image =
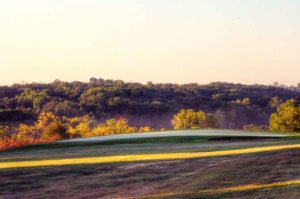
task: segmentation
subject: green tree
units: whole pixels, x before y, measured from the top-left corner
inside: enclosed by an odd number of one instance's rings
[[[282,104],[277,108],[277,112],[271,115],[270,120],[270,129],[271,131],[290,132],[295,132],[300,131],[300,107],[295,100],[291,99]]]
[[[43,105],[47,101],[48,97],[46,91],[38,91],[31,89],[25,89],[20,95],[16,97],[17,101],[18,104],[24,107],[29,107],[33,108],[36,112],[39,112],[41,109]]]

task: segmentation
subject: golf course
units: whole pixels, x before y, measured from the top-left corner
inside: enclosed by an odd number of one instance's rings
[[[137,133],[74,139],[42,144],[7,150],[0,153],[0,176],[1,180],[0,193],[0,198],[139,198],[300,198],[300,138],[295,134],[287,134],[263,132],[254,132],[227,130],[205,130],[185,130],[141,133]]]

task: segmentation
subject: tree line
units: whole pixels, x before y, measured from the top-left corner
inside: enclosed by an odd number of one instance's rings
[[[79,117],[87,115],[96,119],[102,122],[110,118],[124,117],[128,120],[129,124],[136,126],[151,126],[155,128],[172,128],[170,121],[175,113],[179,112],[182,109],[188,109],[201,110],[209,114],[213,114],[219,120],[219,125],[223,128],[243,128],[243,126],[248,124],[263,125],[268,125],[270,114],[274,112],[280,103],[292,98],[296,100],[300,100],[300,93],[298,92],[279,87],[263,85],[250,85],[234,84],[218,82],[204,85],[200,85],[196,83],[179,85],[177,84],[155,84],[151,82],[144,84],[132,82],[125,82],[121,80],[106,80],[99,78],[91,78],[89,82],[64,82],[59,80],[46,84],[37,83],[25,84],[15,84],[11,86],[0,86],[0,124],[11,125],[9,124],[27,123],[29,124],[37,120],[40,113],[45,112],[49,112],[60,117]]]
[[[130,126],[125,118],[110,119],[100,123],[94,118],[87,115],[78,117],[69,118],[64,116],[62,117],[57,116],[49,112],[42,112],[34,123],[30,124],[21,123],[16,126],[0,126],[0,149],[5,149],[39,143],[71,138],[86,137],[101,136],[125,133],[146,132],[157,130],[149,126],[142,126],[138,127],[134,126]],[[279,105],[276,112],[271,115],[270,118],[269,127],[261,126],[257,126],[253,124],[245,125],[243,129],[254,131],[268,131],[266,130],[281,132],[300,132],[300,106],[295,100],[291,99]],[[181,109],[178,113],[174,114],[171,123],[173,129],[190,129],[213,128],[219,128],[219,120],[212,114],[208,114],[203,111],[196,111],[192,109]]]

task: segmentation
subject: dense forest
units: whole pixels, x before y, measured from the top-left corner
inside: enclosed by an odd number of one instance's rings
[[[0,86],[0,124],[8,125],[22,123],[32,123],[37,120],[38,115],[43,112],[49,112],[61,117],[65,116],[66,118],[77,117],[87,115],[101,122],[111,118],[126,118],[131,126],[150,126],[156,129],[167,128],[171,127],[171,120],[174,114],[180,110],[189,108],[197,111],[201,110],[206,112],[215,116],[221,128],[241,128],[246,125],[252,124],[257,125],[268,125],[270,114],[274,112],[280,103],[292,98],[296,100],[300,100],[300,95],[299,88],[289,89],[277,86],[259,85],[247,85],[218,82],[205,85],[200,85],[196,83],[177,85],[179,84],[155,84],[151,82],[145,84],[130,82],[126,82],[119,80],[108,80],[91,78],[89,82],[65,82],[58,80],[48,84],[37,83],[25,84],[15,84],[11,86]]]

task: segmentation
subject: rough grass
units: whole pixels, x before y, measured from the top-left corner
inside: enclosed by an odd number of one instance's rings
[[[18,168],[29,167],[52,166],[72,165],[95,164],[115,163],[124,162],[150,161],[165,160],[171,160],[196,158],[211,157],[224,156],[246,154],[253,153],[257,153],[281,150],[292,149],[300,149],[300,144],[292,144],[288,145],[271,146],[261,147],[255,147],[251,148],[230,150],[218,151],[203,152],[187,153],[174,153],[152,154],[134,155],[112,156],[100,157],[78,158],[59,159],[49,160],[38,160],[28,161],[4,162],[0,163],[0,169]]]
[[[280,150],[241,154],[226,156],[205,157],[188,159],[164,160],[133,162],[121,162],[101,164],[84,164],[42,167],[0,169],[0,198],[105,198],[140,198],[144,196],[155,198],[285,198],[298,199],[300,194],[300,188],[298,184],[286,184],[300,179],[300,148]],[[27,150],[11,150],[0,153],[0,164],[21,161],[56,159],[91,157],[99,157],[133,155],[144,155],[156,153],[163,154],[228,151],[232,149],[258,148],[269,146],[300,145],[299,139],[235,140],[210,139],[206,141],[202,139],[197,141],[162,142],[130,143],[113,143],[109,144],[95,143],[91,145],[70,145],[66,147],[55,145],[34,146]],[[254,185],[262,185],[266,187],[255,187],[251,189],[241,189],[240,187],[250,187]],[[277,184],[285,184],[280,186],[273,186]],[[222,192],[213,190],[227,190]],[[166,193],[174,194],[162,196]],[[205,193],[198,191],[207,191]]]
[[[229,136],[174,136],[170,137],[163,137],[141,138],[118,139],[110,140],[97,141],[77,142],[58,142],[44,143],[26,146],[21,148],[17,148],[6,150],[7,151],[31,150],[42,149],[65,148],[80,146],[92,146],[101,144],[102,145],[109,145],[132,144],[142,144],[175,143],[201,143],[211,141],[245,141],[268,140],[278,140],[289,139],[286,137],[281,138],[279,137],[265,137],[239,136],[235,137]],[[1,150],[0,153],[1,155]]]
[[[208,194],[200,193],[196,193],[200,190],[226,189],[232,187],[242,187],[251,184],[257,184],[261,185],[272,184],[279,182],[285,182],[300,179],[300,162],[299,149],[277,151],[262,153],[222,157],[187,159],[172,161],[138,162],[132,163],[123,163],[99,165],[76,165],[49,167],[43,167],[20,169],[8,169],[0,170],[0,195],[4,198],[119,198],[141,197],[147,195],[154,198],[221,198],[218,196],[242,198],[252,196],[260,192],[264,198],[269,198],[263,193],[272,195],[272,191],[265,192],[260,189],[244,190],[236,190],[223,193],[213,192]],[[296,199],[299,194],[300,189],[295,189],[291,188],[293,185],[282,187],[268,187],[268,189],[276,191],[279,197],[269,197],[272,198],[282,198],[283,195],[290,196]],[[158,195],[171,192],[175,194],[171,196],[160,196]]]
[[[148,196],[140,197],[145,199],[150,198],[179,197],[191,196],[200,195],[208,197],[211,195],[227,194],[228,195],[233,192],[240,192],[253,191],[263,189],[274,189],[283,187],[300,186],[300,179],[294,179],[296,180],[291,180],[279,182],[275,182],[266,184],[250,184],[238,186],[221,188],[217,189],[209,189],[191,192],[184,192],[180,193],[176,192],[165,193],[149,195]]]

